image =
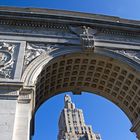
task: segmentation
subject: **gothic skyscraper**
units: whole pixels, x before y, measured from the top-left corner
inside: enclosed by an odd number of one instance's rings
[[[59,129],[58,140],[101,140],[101,138],[99,134],[95,134],[92,130],[92,127],[90,125],[86,125],[84,119],[83,113],[81,109],[79,109],[75,108],[75,104],[74,103],[73,104],[69,95],[65,95],[64,100],[65,104],[64,108],[61,113],[59,121]]]

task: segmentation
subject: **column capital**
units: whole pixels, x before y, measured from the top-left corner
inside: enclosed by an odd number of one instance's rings
[[[26,103],[24,104],[29,103],[30,103],[31,99],[32,99],[32,95],[34,92],[34,88],[32,87],[24,87],[24,89],[23,87],[19,93],[18,102],[19,103],[24,103],[22,104]]]

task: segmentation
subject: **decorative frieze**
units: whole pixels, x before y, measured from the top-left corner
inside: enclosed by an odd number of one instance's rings
[[[140,35],[137,31],[137,33],[124,31],[117,30],[113,30],[106,27],[107,28],[101,27],[95,27],[97,26],[93,27],[79,26],[69,26],[70,31],[74,34],[78,36],[79,36],[84,33],[86,29],[86,33],[88,30],[88,35],[94,36],[94,40],[100,40],[115,41],[120,41],[124,43],[124,42],[129,43],[134,43],[132,44],[136,43],[139,44],[140,42]]]
[[[138,32],[132,32],[128,31],[130,32],[127,31],[115,30],[107,28],[103,28],[99,31],[102,33],[104,33],[110,35],[114,35],[123,36],[127,37],[125,36],[130,37],[134,37],[139,36],[140,38],[140,33]]]
[[[71,33],[69,29],[66,25],[49,23],[46,23],[42,25],[37,24],[33,23],[29,23],[29,26],[28,23],[24,24],[25,23],[15,23],[18,25],[10,25],[12,26],[6,25],[0,25],[0,33],[4,33],[2,32],[9,34],[24,35],[24,36],[26,35],[37,36],[54,37],[52,38],[56,37],[71,38],[77,37],[72,33]]]
[[[131,36],[133,37],[129,36],[123,36],[122,34],[122,36],[114,34],[113,35],[111,34],[100,33],[96,36],[96,40],[102,40],[111,41],[115,41],[120,43],[120,42],[124,43],[128,43],[132,44],[137,43],[135,44],[140,44],[140,42],[139,37],[135,37]]]
[[[28,27],[40,27],[51,28],[62,29],[67,30],[68,29],[67,25],[63,24],[56,23],[54,22],[50,22],[46,21],[42,22],[38,21],[39,22],[36,21],[22,20],[23,21],[19,20],[14,20],[10,19],[9,21],[9,19],[3,20],[5,19],[0,19],[0,25],[8,25],[13,26]]]

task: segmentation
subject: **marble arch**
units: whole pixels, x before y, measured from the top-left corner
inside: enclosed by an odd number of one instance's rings
[[[30,140],[34,129],[33,118],[35,112],[44,101],[59,93],[66,91],[71,91],[75,94],[79,94],[83,91],[89,91],[104,97],[111,101],[124,111],[132,124],[131,131],[136,133],[138,139],[140,139],[140,22],[138,21],[124,19],[117,17],[90,14],[75,12],[56,10],[29,8],[20,8],[0,7],[0,138],[4,140]]]
[[[82,91],[92,92],[93,93],[103,97],[111,101],[119,107],[127,116],[133,125],[133,122],[139,118],[140,108],[140,86],[139,88],[140,80],[140,74],[138,69],[138,65],[133,62],[127,57],[123,56],[122,54],[118,54],[106,49],[95,49],[93,53],[82,52],[78,51],[77,53],[73,52],[66,53],[62,53],[58,55],[54,53],[57,57],[53,58],[51,56],[50,60],[47,55],[44,58],[43,64],[37,65],[40,67],[41,65],[43,66],[41,70],[37,68],[35,74],[33,71],[30,78],[28,81],[31,85],[30,81],[34,81],[35,78],[36,87],[35,106],[35,112],[43,102],[56,95],[67,91],[71,91],[75,94],[81,94]],[[37,77],[36,73],[40,73]],[[131,130],[133,131],[133,127]],[[128,65],[127,60],[129,63]]]
[[[138,118],[140,109],[139,111],[140,89],[139,85],[140,83],[140,76],[139,72],[135,70],[130,66],[127,63],[116,60],[110,57],[105,56],[98,54],[89,54],[76,53],[72,54],[68,54],[63,56],[63,55],[57,58],[50,61],[43,69],[37,78],[36,85],[36,109],[46,100],[58,93],[69,91],[71,91],[75,94],[79,94],[83,91],[91,92],[104,97],[108,99],[114,103],[122,109],[127,115],[131,122]]]

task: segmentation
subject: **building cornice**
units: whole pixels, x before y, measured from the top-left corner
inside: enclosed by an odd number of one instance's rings
[[[57,19],[57,25],[59,25],[61,29],[62,28],[67,28],[67,27],[63,25],[71,24],[78,25],[86,24],[86,25],[102,27],[109,28],[120,29],[131,32],[135,31],[135,34],[140,32],[140,21],[123,19],[118,17],[102,15],[93,14],[76,12],[71,11],[55,10],[46,9],[32,8],[26,8],[6,7],[0,7],[0,24],[14,25],[19,26],[31,26],[44,27],[48,26],[49,28],[54,26],[54,22],[55,24]],[[65,21],[65,24],[61,25],[62,21],[64,23]]]

